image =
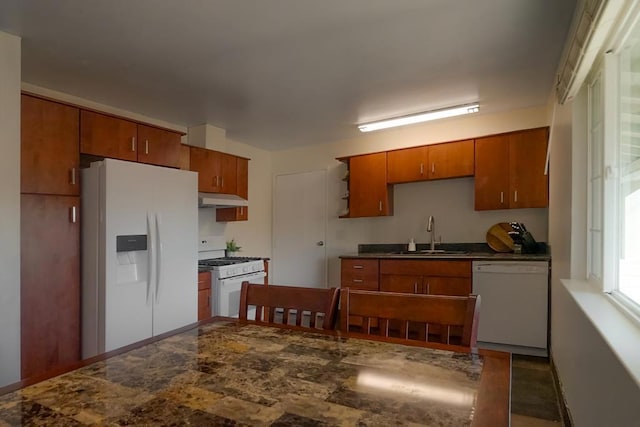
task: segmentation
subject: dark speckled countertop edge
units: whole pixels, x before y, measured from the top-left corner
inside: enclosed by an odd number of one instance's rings
[[[430,249],[428,244],[416,244],[416,253],[408,253],[398,254],[393,252],[407,251],[407,244],[362,244],[358,245],[358,253],[340,255],[339,258],[367,258],[390,259],[459,259],[482,260],[521,261],[551,261],[551,255],[548,246],[544,243],[539,242],[534,249],[535,253],[528,253],[516,254],[511,252],[503,253],[494,251],[485,243],[458,243],[440,244],[436,245],[436,249],[448,251],[463,251],[466,253],[460,254],[420,254],[419,251]]]

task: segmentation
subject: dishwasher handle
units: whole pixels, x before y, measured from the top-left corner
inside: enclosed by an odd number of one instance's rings
[[[486,262],[484,263],[474,263],[472,268],[474,274],[483,274],[481,273],[498,274],[548,274],[548,262],[517,262],[511,263],[507,262],[497,263]]]

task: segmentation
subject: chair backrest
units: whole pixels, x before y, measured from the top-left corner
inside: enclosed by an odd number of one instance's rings
[[[293,325],[300,327],[329,330],[334,328],[336,321],[339,291],[337,288],[323,289],[302,287],[252,284],[243,281],[241,291],[239,317],[241,321],[275,325]],[[249,306],[255,306],[255,318],[249,318]],[[322,318],[322,327],[318,328],[319,318]]]
[[[358,319],[362,326],[354,328],[356,333],[386,337],[394,336],[406,340],[430,341],[429,336],[436,335],[441,343],[459,345],[472,348],[476,346],[480,301],[480,296],[471,295],[467,297],[366,291],[354,290],[344,287],[341,291],[340,311],[341,315],[341,330],[347,333],[354,331],[353,320]],[[452,329],[457,331],[459,342],[450,341]]]

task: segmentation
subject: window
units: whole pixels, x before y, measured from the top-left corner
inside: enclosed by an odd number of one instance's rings
[[[633,19],[629,19],[619,29],[617,46],[613,53],[606,55],[601,65],[594,66],[587,81],[588,107],[588,216],[587,220],[588,242],[587,276],[589,281],[612,295],[615,300],[640,317],[640,5]]]
[[[604,136],[604,112],[602,74],[599,68],[588,84],[588,125],[589,129],[588,138],[589,149],[588,154],[589,159],[588,178],[588,251],[589,257],[587,263],[589,281],[602,287],[602,269],[603,253],[602,249],[603,235],[602,225],[603,197],[603,158]]]
[[[618,86],[617,95],[617,114],[618,122],[617,141],[612,141],[615,145],[616,195],[617,204],[610,209],[616,225],[615,233],[617,245],[614,258],[615,264],[614,268],[617,272],[617,282],[612,291],[640,306],[640,23],[636,22],[618,54],[617,75]]]

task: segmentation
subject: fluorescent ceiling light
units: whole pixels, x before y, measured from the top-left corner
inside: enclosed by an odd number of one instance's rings
[[[478,102],[473,104],[463,105],[439,110],[435,110],[418,114],[390,119],[358,125],[361,132],[366,132],[423,122],[462,115],[479,112],[479,106]]]

